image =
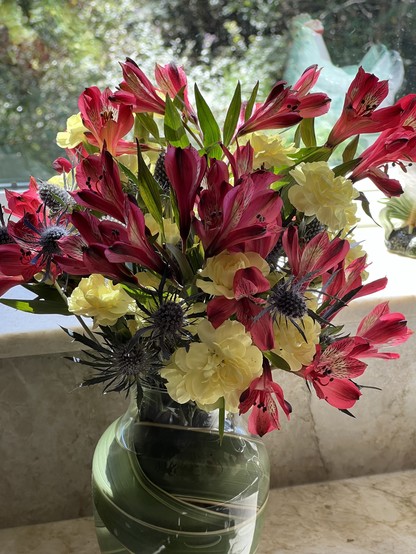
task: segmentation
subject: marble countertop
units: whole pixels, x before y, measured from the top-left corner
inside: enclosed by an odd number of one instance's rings
[[[271,491],[263,537],[258,552],[262,554],[362,554],[411,554],[416,552],[416,470],[277,489]],[[73,520],[0,530],[0,554],[99,554],[95,539],[92,517]]]

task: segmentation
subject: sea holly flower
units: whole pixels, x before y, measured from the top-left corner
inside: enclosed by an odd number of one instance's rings
[[[336,177],[326,162],[313,162],[299,165],[290,173],[297,183],[289,189],[289,199],[296,209],[308,216],[315,216],[322,224],[327,226],[329,231],[337,231],[345,228],[350,229],[357,223],[358,219],[356,215],[357,205],[353,201],[360,195],[354,188],[351,181],[340,175]]]
[[[263,436],[267,433],[280,428],[279,414],[276,400],[289,420],[292,409],[290,405],[284,398],[283,390],[278,384],[273,381],[272,373],[268,361],[264,359],[263,364],[263,372],[261,376],[253,380],[248,389],[243,392],[240,398],[239,410],[241,414],[247,413],[251,409],[250,415],[248,421],[248,428],[251,433]]]
[[[374,75],[366,72],[360,67],[346,94],[342,113],[330,133],[326,145],[332,148],[346,139],[354,135],[366,133],[375,133],[393,128],[399,124],[403,109],[398,105],[377,109],[388,93],[388,81],[381,81]]]
[[[58,241],[69,234],[68,225],[64,218],[60,217],[55,220],[51,220],[44,214],[34,213],[27,213],[18,222],[10,221],[8,225],[8,230],[10,235],[23,251],[22,257],[22,261],[30,255],[30,264],[37,266],[38,271],[45,270],[45,279],[50,278],[54,278],[61,272],[54,259],[55,255],[59,255],[62,252]]]
[[[132,128],[134,123],[134,118],[130,106],[116,103],[110,99],[113,95],[112,91],[107,87],[102,93],[97,86],[86,88],[81,95],[78,102],[83,124],[87,129],[85,135],[90,143],[97,146],[101,151],[105,147],[113,156],[122,153],[136,151],[135,144],[127,141],[122,141],[123,137],[127,135]]]
[[[202,320],[198,327],[198,335],[201,342],[192,342],[188,349],[182,347],[177,350],[170,361],[161,371],[162,378],[166,380],[166,387],[171,397],[177,402],[182,404],[192,400],[202,406],[214,406],[224,397],[225,403],[225,409],[234,413],[238,412],[239,397],[253,379],[262,373],[262,355],[260,350],[252,344],[252,340],[240,322],[227,320],[217,330],[206,320]]]
[[[127,314],[135,314],[137,307],[136,302],[127,294],[120,284],[115,285],[101,274],[92,274],[87,278],[81,279],[79,284],[72,292],[68,300],[68,310],[72,313],[82,316],[92,317],[94,322],[94,327],[101,326],[110,326],[115,324],[119,318]]]

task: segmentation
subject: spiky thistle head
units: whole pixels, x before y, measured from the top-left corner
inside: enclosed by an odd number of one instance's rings
[[[51,183],[45,182],[40,182],[38,190],[39,196],[44,204],[54,213],[66,211],[70,207],[74,205],[75,203],[68,191],[61,187],[57,185]]]
[[[91,348],[84,354],[89,358],[83,359],[77,357],[71,358],[74,362],[91,367],[95,370],[96,374],[90,378],[86,379],[80,384],[84,387],[100,383],[105,383],[103,393],[125,391],[127,395],[132,386],[139,383],[151,385],[162,383],[158,373],[162,365],[154,345],[138,333],[129,338],[127,334],[114,331],[109,327],[102,327],[101,332],[95,334],[102,339],[95,341],[84,335],[65,329],[68,334],[77,341]]]

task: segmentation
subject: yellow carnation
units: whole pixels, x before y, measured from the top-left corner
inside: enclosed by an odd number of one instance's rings
[[[201,343],[191,343],[189,350],[179,348],[170,361],[161,371],[161,376],[167,380],[166,387],[171,397],[179,403],[185,403],[191,400],[196,402],[201,406],[212,406],[224,397],[226,410],[233,412],[238,412],[239,396],[250,384],[253,379],[260,376],[262,372],[262,353],[252,342],[250,335],[240,322],[227,320],[216,329],[204,318],[198,326],[198,333]]]
[[[319,342],[320,333],[321,329],[319,323],[315,322],[310,316],[304,316],[303,318],[294,320],[304,333],[306,340],[295,326],[289,321],[282,317],[277,323],[274,323],[274,329],[275,343],[278,347],[272,350],[288,363],[292,371],[297,371],[301,369],[302,365],[309,365],[312,361],[316,351],[316,346]]]
[[[290,201],[296,209],[308,216],[315,215],[321,223],[328,226],[329,230],[335,231],[348,227],[353,227],[358,221],[356,214],[357,207],[353,200],[358,197],[359,193],[353,186],[351,181],[342,176],[336,176],[325,161],[301,164],[289,173],[298,183],[291,187],[288,194]]]
[[[201,279],[197,279],[196,285],[205,292],[209,294],[220,296],[224,296],[229,299],[234,299],[233,282],[235,273],[240,269],[244,269],[250,267],[255,267],[259,269],[265,277],[269,274],[270,268],[266,261],[258,254],[254,252],[239,253],[230,253],[224,250],[222,253],[207,260],[206,267],[200,272],[200,276],[209,278],[210,282]]]
[[[62,148],[68,149],[75,148],[85,140],[85,135],[83,134],[89,130],[83,125],[81,115],[80,113],[68,117],[66,124],[66,131],[57,133],[56,141],[58,146]]]
[[[115,285],[101,274],[93,274],[87,278],[82,278],[79,284],[74,290],[68,300],[68,307],[69,311],[77,315],[91,317],[94,319],[94,327],[98,325],[114,325],[118,319],[128,313],[133,314],[136,310],[136,303],[119,284]]]
[[[177,224],[173,222],[171,218],[163,218],[163,223],[165,235],[166,243],[176,245],[180,241],[180,237],[179,230]],[[145,213],[145,223],[152,235],[160,234],[159,235],[157,242],[161,243],[161,230],[158,223],[150,213]]]
[[[277,133],[269,134],[262,132],[253,132],[239,139],[240,143],[249,142],[253,148],[254,152],[254,166],[257,168],[263,167],[268,169],[274,166],[278,167],[283,166],[292,165],[293,161],[287,156],[297,151],[293,144],[287,145],[282,139],[281,135]]]
[[[71,172],[67,172],[69,173],[64,173],[55,175],[50,178],[49,178],[47,182],[54,185],[71,190],[74,188],[74,184],[73,173]]]

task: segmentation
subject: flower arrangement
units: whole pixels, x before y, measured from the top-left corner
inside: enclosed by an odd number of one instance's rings
[[[316,145],[313,120],[330,110],[330,99],[323,93],[311,92],[321,72],[313,65],[292,86],[277,81],[264,102],[257,99],[258,84],[245,101],[238,83],[221,126],[196,84],[193,102],[183,68],[156,65],[154,85],[133,60],[122,63],[123,79],[116,91],[89,86],[79,97],[79,114],[71,116],[57,141],[67,154],[52,163],[57,174],[45,183],[32,177],[27,192],[6,191],[8,206],[4,207],[0,229],[0,294],[19,284],[36,294],[34,300],[2,299],[2,303],[27,312],[76,314],[85,332],[66,331],[73,339],[88,347],[83,358],[74,360],[89,367],[92,373],[82,385],[104,384],[104,391],[125,391],[148,384],[165,390],[178,404],[193,403],[207,411],[249,413],[249,430],[259,436],[280,427],[279,410],[289,418],[292,409],[273,369],[293,373],[333,407],[348,413],[363,392],[356,380],[366,369],[366,357],[389,359],[400,356],[382,347],[403,343],[411,334],[402,313],[391,313],[387,302],[378,305],[361,321],[354,335],[347,335],[333,318],[352,301],[385,288],[385,277],[366,283],[366,254],[354,238],[358,201],[369,215],[367,198],[355,186],[368,177],[388,197],[402,194],[400,182],[389,177],[386,164],[393,161],[404,169],[406,162],[416,159],[416,94],[408,95],[385,109],[378,107],[388,93],[388,84],[360,68],[346,95],[343,111],[324,145]],[[381,133],[372,146],[357,156],[360,133]],[[335,150],[342,151],[342,163],[334,167],[330,159]],[[93,318],[92,330],[83,320]]]

